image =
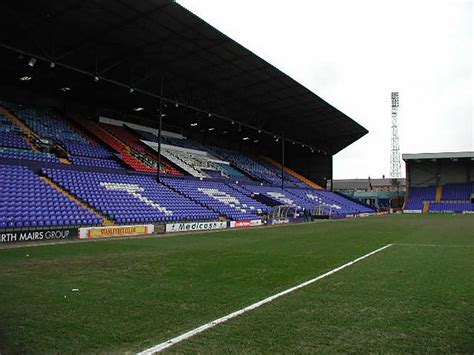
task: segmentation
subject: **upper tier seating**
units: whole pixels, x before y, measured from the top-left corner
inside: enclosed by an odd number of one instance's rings
[[[471,194],[474,194],[474,183],[461,183],[457,184],[448,184],[444,185],[443,189],[442,200],[445,201],[470,201]]]
[[[112,153],[103,147],[97,144],[89,143],[84,143],[71,141],[67,141],[62,144],[70,154],[74,156],[79,156],[100,159],[109,159],[114,157]]]
[[[151,153],[146,146],[142,143],[137,135],[135,135],[133,131],[125,127],[117,126],[109,124],[88,122],[89,128],[94,130],[96,135],[100,137],[105,142],[122,155],[122,159],[130,166],[134,169],[141,172],[157,172],[157,156]],[[182,175],[180,171],[167,162],[162,160],[160,171],[166,174],[175,175]]]
[[[0,113],[0,133],[12,133],[18,135],[22,135],[23,133],[20,127],[15,123],[7,117]]]
[[[44,162],[50,162],[59,163],[59,159],[53,155],[48,153],[36,152],[25,150],[21,150],[9,148],[0,148],[0,157],[3,158],[15,159],[30,160]]]
[[[423,207],[424,201],[434,201],[436,196],[436,187],[432,186],[425,187],[411,187],[409,191],[409,198],[404,210],[411,210],[422,211]]]
[[[220,164],[216,164],[218,169],[231,178],[235,180],[243,181],[248,180],[246,181],[251,180],[250,178],[241,172],[230,165],[229,164],[219,163]]]
[[[221,182],[216,182],[205,180],[185,180],[168,178],[164,178],[163,183],[167,185],[201,204],[217,212],[221,215],[234,220],[244,220],[257,219],[259,214],[270,211],[270,207],[259,202],[251,198],[248,193],[245,194],[234,189],[225,183]]]
[[[12,105],[11,110],[16,116],[22,120],[35,132],[43,138],[48,138],[62,142],[73,141],[88,144],[89,142],[57,114],[50,110],[35,108],[29,106],[19,105]]]
[[[109,218],[120,224],[193,220],[209,220],[218,218],[218,214],[177,193],[161,184],[157,183],[154,177],[139,175],[108,174],[89,172],[83,172],[48,169],[44,169],[44,173],[61,186]]]
[[[285,172],[284,171],[283,177],[284,175],[285,182],[284,182],[286,186],[297,186],[305,188],[309,186],[305,184],[295,177]],[[256,160],[263,166],[270,171],[280,179],[280,184],[281,182],[281,168],[280,168],[269,162],[261,159]]]
[[[73,164],[95,167],[118,168],[123,168],[115,161],[112,153],[92,140],[88,139],[79,132],[73,125],[66,121],[58,114],[50,110],[44,109],[40,109],[25,105],[9,104],[9,108],[17,117],[21,119],[37,134],[43,138],[50,138],[57,144],[66,150]],[[32,148],[19,136],[3,139],[15,148],[28,149]],[[82,157],[94,158],[96,159],[87,159]]]
[[[208,147],[198,142],[196,142],[190,139],[169,137],[170,136],[162,136],[163,141],[161,143],[166,144],[185,148],[203,151],[209,152],[209,151]]]
[[[161,151],[162,155],[188,173],[193,176],[198,177],[218,177],[223,178],[221,171],[216,171],[218,166],[211,159],[216,159],[206,153],[203,154],[189,150],[177,149],[166,147],[162,147]],[[214,170],[211,174],[214,176],[210,176],[208,169]]]
[[[133,130],[140,136],[140,139],[151,142],[157,142],[158,140],[158,136],[150,132],[146,131],[136,130],[137,129]],[[162,135],[162,142],[164,145],[163,137]]]
[[[23,136],[13,132],[0,132],[0,146],[26,150],[30,150],[31,146],[23,139]]]
[[[209,178],[220,179],[224,178],[225,176],[224,177],[221,170],[220,170],[209,168],[202,168],[201,171],[202,172],[208,176]]]
[[[2,179],[0,186],[0,228],[34,227],[49,226],[73,226],[98,225],[102,223],[102,219],[76,203],[41,179],[26,167],[4,165],[0,165],[0,175]]]
[[[121,154],[122,158],[124,162],[135,170],[143,172],[155,172],[158,170],[149,166],[144,163],[132,154],[128,146],[116,137],[108,132],[108,128],[103,128],[103,124],[98,124],[94,122],[90,121],[85,122],[79,121],[82,125],[85,128],[100,138],[104,142],[111,147],[116,151]]]
[[[110,124],[99,123],[99,125],[120,140],[137,151],[144,153],[145,151],[145,146],[140,142],[139,137],[132,132],[132,131],[127,128]]]
[[[104,159],[99,159],[84,157],[79,157],[71,156],[70,158],[74,164],[85,166],[95,167],[99,167],[113,169],[124,169],[119,163],[114,160]]]
[[[181,151],[162,147],[162,151],[167,158],[192,175],[198,177],[227,177],[239,180],[251,180],[249,177],[228,164],[213,162],[206,160],[200,160],[199,157],[194,157],[198,154],[187,153],[191,155],[189,156]],[[178,147],[201,151],[206,153],[209,158],[214,159],[215,152],[210,147],[190,139],[182,138],[177,138],[164,135],[162,137],[162,144],[172,145]],[[154,133],[137,130],[135,130],[143,139],[152,142],[157,142],[158,138]],[[222,171],[222,176],[217,175],[220,174],[215,172],[209,174],[201,170],[200,167],[207,167]]]
[[[163,134],[161,137],[161,143],[174,146],[191,149],[205,151],[207,150],[206,147],[200,144],[189,139],[183,138],[176,138],[168,136]],[[153,133],[151,132],[134,129],[134,130],[140,138],[146,141],[153,142],[158,142],[158,137],[157,133]]]
[[[0,146],[26,150],[31,150],[31,146],[24,140],[23,133],[20,127],[15,123],[7,117],[0,113]]]
[[[235,151],[223,148],[215,147],[211,147],[214,153],[225,160],[229,161],[236,166],[250,175],[255,177],[265,182],[273,184],[280,184],[282,180],[278,176],[268,169],[256,161],[245,155]]]

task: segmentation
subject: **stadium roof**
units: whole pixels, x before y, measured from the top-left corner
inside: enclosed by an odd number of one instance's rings
[[[136,106],[144,107],[143,118],[155,111],[158,97],[165,97],[169,107],[179,101],[180,107],[199,108],[202,112],[201,116],[226,118],[212,124],[223,129],[233,120],[242,122],[243,134],[260,130],[280,135],[284,128],[286,138],[334,154],[369,132],[366,129],[285,74],[173,1],[165,0],[104,0],[98,1],[64,0],[60,1],[50,0],[8,0],[0,2],[3,17],[0,26],[2,66],[0,70],[5,82],[18,82],[19,75],[24,75],[30,56],[37,58],[37,64],[28,73],[34,72],[34,78],[28,83],[22,83],[38,90],[53,86],[57,89],[69,87],[71,97],[107,103],[117,109],[128,110]],[[176,125],[185,125],[196,118],[188,112],[175,118]],[[128,92],[134,89],[133,96]]]
[[[422,160],[427,159],[431,160],[436,159],[460,159],[469,158],[474,159],[474,151],[470,152],[469,150],[464,152],[452,152],[430,153],[407,154],[402,155],[403,160]]]

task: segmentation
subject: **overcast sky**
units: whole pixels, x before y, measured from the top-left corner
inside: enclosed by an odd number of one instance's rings
[[[334,178],[359,178],[388,176],[390,165],[390,91],[400,91],[399,129],[401,153],[412,153],[474,150],[473,87],[472,71],[473,51],[473,23],[474,1],[448,0],[443,1],[405,0],[333,0],[178,0],[182,5],[224,33],[284,72],[368,129],[369,134],[334,156]]]

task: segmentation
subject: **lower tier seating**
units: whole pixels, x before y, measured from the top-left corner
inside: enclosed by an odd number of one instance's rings
[[[20,166],[0,165],[0,174],[2,181],[0,185],[0,228],[9,228],[53,226],[76,226],[99,225],[102,223],[102,219],[70,199],[65,195],[48,184],[32,171],[25,167]]]
[[[422,211],[424,207],[424,202],[430,202],[429,212],[461,211],[471,211],[471,196],[474,195],[474,183],[459,183],[457,184],[447,184],[443,186],[443,192],[440,202],[435,202],[436,194],[436,186],[414,187],[410,187],[408,194],[408,200],[404,210]]]
[[[456,203],[450,202],[446,203],[440,202],[442,203],[431,203],[430,206],[429,211],[432,212],[445,212],[445,213],[449,212],[454,213],[458,212],[458,213],[466,211],[470,211],[474,212],[474,203]]]
[[[192,220],[209,220],[218,218],[218,214],[206,208],[161,184],[157,183],[154,177],[135,175],[109,174],[90,172],[83,172],[49,169],[44,169],[44,173],[59,185],[112,220],[120,224]]]
[[[436,188],[433,186],[429,186],[425,187],[414,187],[410,188],[409,193],[409,198],[407,203],[405,207],[406,210],[411,210],[422,211],[423,207],[424,201],[434,201],[436,194]]]
[[[294,207],[300,212],[304,209],[312,209],[317,208],[321,210],[321,214],[326,214],[343,215],[374,212],[374,210],[356,203],[330,191],[320,190],[309,188],[302,189],[298,188],[286,188],[283,190],[279,187],[255,185],[242,185],[243,188],[254,194],[258,193],[277,202],[277,203]]]
[[[362,213],[371,213],[375,210],[367,206],[363,205],[341,196],[333,192],[319,189],[309,188],[302,189],[292,188],[287,188],[291,195],[299,197],[310,203],[310,208],[316,208],[321,207],[323,211],[342,215]]]
[[[270,207],[259,202],[251,198],[250,196],[234,189],[228,185],[222,182],[215,182],[203,180],[185,180],[168,178],[164,178],[162,182],[193,200],[217,212],[221,215],[234,220],[242,220],[257,219],[264,212],[270,212]]]

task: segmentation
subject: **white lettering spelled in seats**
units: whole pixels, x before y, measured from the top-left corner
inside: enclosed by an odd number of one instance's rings
[[[109,182],[101,182],[100,185],[106,189],[110,191],[124,191],[128,193],[135,198],[154,208],[155,208],[162,212],[168,216],[173,215],[173,212],[168,210],[164,207],[161,206],[157,203],[140,194],[139,192],[143,192],[144,190],[142,187],[136,184],[113,183]]]

